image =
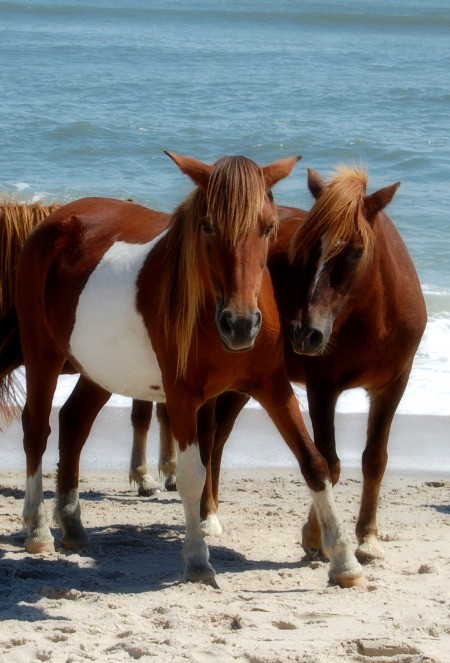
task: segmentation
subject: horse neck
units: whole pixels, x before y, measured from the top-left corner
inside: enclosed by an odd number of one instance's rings
[[[390,322],[395,311],[393,311],[397,297],[395,292],[397,288],[395,276],[393,272],[397,271],[397,267],[393,261],[389,246],[383,229],[379,223],[380,219],[376,219],[373,226],[374,239],[370,257],[361,265],[351,293],[351,299],[344,313],[347,317],[346,322],[350,321],[356,318],[360,320],[367,320],[370,327],[382,337],[388,333]]]

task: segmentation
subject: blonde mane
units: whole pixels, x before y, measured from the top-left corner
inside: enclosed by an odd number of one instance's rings
[[[0,319],[2,320],[14,312],[15,279],[16,267],[20,253],[24,244],[34,227],[60,205],[54,203],[47,205],[40,202],[32,203],[20,202],[12,197],[4,195],[0,197]],[[14,374],[10,373],[3,376],[0,382],[0,430],[14,419],[19,417],[25,396],[21,383]],[[11,341],[12,334],[7,332],[5,326],[1,346],[7,346]]]
[[[365,249],[365,257],[370,256],[373,243],[373,233],[365,217],[364,200],[366,193],[368,177],[366,171],[361,167],[352,167],[340,165],[337,169],[335,174],[317,200],[301,226],[293,238],[289,251],[289,258],[292,264],[300,255],[308,255],[320,238],[324,242],[322,258],[326,261],[337,255],[348,243],[356,231],[359,235]]]
[[[26,240],[35,226],[61,205],[54,203],[47,205],[41,202],[30,203],[20,202],[12,197],[2,196],[0,200],[0,317],[4,316],[13,305],[14,301],[15,277],[15,269],[19,255]]]
[[[200,312],[204,304],[204,283],[200,272],[199,255],[199,235],[202,231],[202,223],[209,223],[222,242],[232,246],[256,224],[265,201],[265,186],[261,168],[254,162],[244,157],[224,157],[215,164],[210,177],[206,196],[201,188],[196,188],[175,211],[172,218],[171,228],[167,237],[167,269],[162,279],[162,294],[160,313],[164,331],[167,336],[171,335],[178,349],[178,376],[182,377],[186,375],[188,355],[196,323]]]

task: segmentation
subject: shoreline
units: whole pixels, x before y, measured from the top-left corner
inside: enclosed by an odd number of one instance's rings
[[[450,475],[450,446],[448,442],[450,416],[397,414],[393,422],[388,450],[389,456],[386,474],[439,475],[446,477]],[[222,468],[227,469],[299,468],[297,462],[264,410],[257,408],[245,408],[238,418],[231,436],[224,449]],[[131,451],[132,431],[130,420],[130,408],[106,406],[99,414],[82,454],[81,472],[97,471],[112,472],[122,470],[127,477]],[[338,454],[341,458],[342,470],[359,470],[361,466],[361,455],[365,445],[367,413],[337,413],[335,423]],[[20,421],[14,421],[0,436],[3,471],[25,471],[25,458],[22,446],[22,430]],[[44,458],[44,472],[52,472],[56,468],[57,458],[58,406],[52,409],[51,423],[52,431]],[[148,444],[148,461],[152,472],[156,471],[159,448],[159,426],[154,414],[150,428]],[[305,422],[311,433],[311,427],[308,413],[303,412]]]

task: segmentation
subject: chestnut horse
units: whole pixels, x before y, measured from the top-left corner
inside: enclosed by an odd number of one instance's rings
[[[367,175],[362,169],[340,167],[335,178],[328,184],[312,168],[308,172],[308,185],[317,201],[309,213],[291,208],[277,208],[281,222],[276,241],[270,249],[268,264],[285,333],[285,362],[290,381],[306,385],[315,444],[327,461],[334,486],[339,479],[341,467],[336,450],[334,423],[336,403],[340,394],[347,389],[364,387],[370,398],[367,438],[362,460],[363,484],[360,510],[356,525],[357,555],[363,562],[383,557],[384,553],[378,541],[377,510],[381,485],[388,459],[387,450],[391,423],[408,381],[413,359],[424,330],[427,318],[424,300],[414,265],[402,239],[384,209],[394,196],[399,184],[386,187],[370,195],[366,195]],[[205,486],[201,507],[204,531],[218,534],[222,529],[217,518],[220,468],[222,452],[235,420],[248,398],[238,394],[223,394],[217,400],[212,469]],[[307,524],[303,529],[302,545],[306,551],[324,550],[315,508],[311,508]],[[170,439],[170,430],[163,430],[166,439]]]
[[[281,325],[266,264],[269,238],[277,230],[278,218],[270,188],[290,173],[298,158],[281,160],[263,168],[243,157],[226,157],[212,166],[190,158],[168,154],[197,186],[172,215],[168,229],[166,216],[130,202],[93,198],[81,199],[58,209],[37,226],[25,243],[17,264],[15,308],[1,326],[0,375],[7,376],[22,362],[26,368],[26,401],[22,416],[27,473],[24,520],[27,531],[26,550],[31,553],[52,550],[54,546],[44,507],[42,485],[42,459],[49,433],[49,416],[57,379],[67,362],[81,374],[75,389],[61,409],[59,420],[59,457],[55,516],[63,532],[62,547],[76,550],[89,542],[82,524],[78,487],[80,454],[98,412],[113,393],[121,393],[143,401],[165,401],[178,450],[177,486],[185,511],[186,535],[183,550],[186,580],[217,584],[200,524],[200,501],[211,451],[211,432],[214,396],[227,391],[245,392],[256,398],[268,412],[298,460],[317,509],[325,549],[330,559],[329,578],[343,587],[363,584],[362,569],[351,551],[335,505],[328,468],[308,434],[284,366]]]

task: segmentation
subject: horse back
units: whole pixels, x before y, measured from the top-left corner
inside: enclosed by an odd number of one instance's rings
[[[16,290],[16,306],[22,327],[32,327],[35,321],[52,336],[57,336],[61,344],[66,344],[75,323],[75,314],[78,297],[98,263],[115,242],[134,244],[144,244],[156,237],[167,224],[169,216],[162,212],[157,212],[131,202],[100,198],[84,198],[65,205],[51,214],[32,231],[24,246],[18,262]]]

